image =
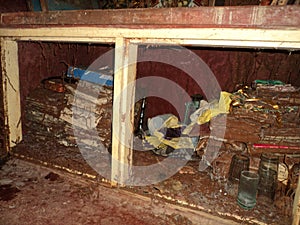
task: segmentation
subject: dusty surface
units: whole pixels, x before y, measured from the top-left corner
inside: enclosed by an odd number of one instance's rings
[[[105,225],[122,224],[138,225],[147,224],[198,224],[202,222],[206,224],[214,224],[217,222],[221,224],[232,224],[221,220],[215,221],[204,216],[194,215],[190,213],[181,214],[180,210],[170,207],[158,200],[133,196],[122,190],[115,188],[109,188],[87,180],[58,171],[35,165],[24,161],[14,159],[7,162],[0,171],[0,224],[5,225],[24,224],[38,224],[57,225],[62,224],[66,225],[71,224],[101,224]]]
[[[166,180],[159,183],[142,187],[127,187],[123,189],[139,195],[148,197],[152,199],[157,199],[177,204],[189,205],[194,209],[202,212],[206,212],[210,214],[246,224],[283,224],[281,225],[291,224],[291,217],[284,215],[284,212],[275,206],[275,203],[261,198],[258,199],[256,207],[249,211],[241,209],[236,203],[237,189],[236,185],[232,185],[223,179],[211,176],[210,171],[198,172],[199,161],[190,161],[182,170]],[[34,160],[38,159],[53,165],[58,165],[67,167],[75,170],[94,175],[99,179],[102,179],[83,159],[78,149],[69,150],[64,147],[54,146],[45,146],[37,142],[33,145],[27,145],[24,143],[18,147],[15,151]],[[157,160],[162,160],[162,157],[156,155],[151,152],[135,152],[135,160],[139,165],[157,162]],[[61,157],[63,153],[64,157]],[[156,220],[155,224],[158,224]]]
[[[133,165],[142,167],[154,164],[153,170],[142,174],[133,173],[132,180],[149,184],[145,186],[132,187],[128,186],[122,189],[141,196],[191,208],[203,213],[206,213],[246,224],[291,224],[292,194],[286,195],[286,188],[278,186],[278,191],[283,195],[277,195],[274,201],[258,197],[256,206],[251,210],[245,210],[239,207],[236,201],[237,195],[237,184],[232,184],[227,181],[228,170],[232,156],[237,151],[253,151],[248,149],[243,145],[239,146],[231,142],[226,142],[218,153],[218,158],[214,161],[212,166],[203,171],[198,171],[201,155],[198,150],[196,156],[191,160],[179,171],[170,177],[167,173],[179,158],[173,158],[167,166],[158,167],[165,158],[155,154],[151,151],[145,151],[135,142],[133,158]],[[85,147],[89,151],[80,151],[78,142],[71,143],[65,140],[76,140],[70,121],[63,117],[66,108],[73,103],[66,101],[72,96],[63,95],[59,93],[52,93],[40,87],[30,94],[27,99],[24,126],[24,140],[11,152],[14,156],[45,165],[52,168],[60,168],[78,174],[93,177],[94,181],[104,182],[100,174],[110,166],[110,160],[103,162],[103,158],[110,151],[100,148],[99,142],[94,142],[94,136],[90,136],[88,129],[78,135],[82,139],[87,140]],[[276,95],[278,105],[273,105],[272,101],[262,98],[274,95],[264,92],[263,96],[259,96],[262,100],[248,103],[249,94],[246,88],[236,100],[242,109],[249,107],[255,109],[255,115],[250,113],[246,110],[235,114],[227,126],[235,138],[239,137],[247,139],[237,139],[242,143],[250,138],[250,134],[256,134],[256,137],[274,135],[268,133],[268,129],[278,133],[286,140],[292,136],[293,145],[298,140],[299,116],[299,96],[290,94],[288,99],[283,98],[287,92]],[[109,134],[104,139],[109,139],[110,133],[109,119],[107,125],[102,127],[103,133]],[[259,158],[251,157],[251,168],[258,168]],[[8,190],[17,191],[14,186],[3,186],[4,193]],[[165,178],[149,182],[153,173],[159,178]],[[236,123],[236,118],[241,118],[246,125],[241,127],[241,123]],[[85,159],[93,161],[92,168]],[[252,131],[245,134],[239,130],[248,130]],[[82,121],[88,123],[89,117]],[[106,109],[103,105],[99,104],[100,108]],[[273,114],[274,108],[280,108]],[[91,109],[82,108],[87,111],[91,111]],[[258,120],[253,121],[252,116]],[[253,139],[254,144],[258,139]],[[284,157],[285,162],[289,157]],[[283,107],[279,107],[281,101]],[[250,99],[256,97],[251,95]],[[72,118],[70,113],[68,119]],[[254,128],[249,126],[255,124]],[[257,126],[259,130],[255,133]],[[143,151],[136,151],[138,148]],[[103,121],[99,122],[103,126]],[[260,94],[256,91],[256,95]]]
[[[134,187],[128,186],[122,189],[152,199],[158,199],[190,207],[198,211],[248,224],[291,224],[292,195],[285,196],[285,190],[278,190],[284,193],[273,201],[259,197],[256,205],[254,209],[248,211],[240,208],[237,204],[236,200],[237,196],[237,184],[232,184],[228,182],[227,177],[231,158],[235,151],[230,151],[230,146],[220,149],[218,159],[213,163],[214,165],[201,172],[198,171],[200,160],[199,153],[191,160],[179,171],[171,177],[167,175],[167,171],[173,166],[173,162],[181,158],[175,159],[165,167],[157,167],[165,158],[155,154],[151,151],[144,151],[141,143],[135,140],[133,159],[133,165],[142,167],[150,165],[155,165],[149,174],[137,174],[133,172],[133,177],[134,181],[142,181],[150,185]],[[58,99],[63,100],[64,96],[57,93],[49,93],[41,88],[33,92],[27,100],[26,120],[24,124],[25,132],[23,140],[13,151],[13,155],[36,163],[41,163],[50,167],[61,168],[82,175],[88,175],[99,181],[103,181],[103,177],[100,176],[101,172],[109,167],[110,161],[103,162],[102,158],[107,151],[106,149],[100,151],[98,143],[94,146],[92,141],[89,146],[89,151],[81,152],[76,144],[66,144],[65,139],[73,137],[72,132],[72,127],[61,120],[60,114],[61,108],[65,107],[65,101],[57,102]],[[287,120],[283,113],[280,121],[288,125],[292,121],[293,127],[299,125],[293,120]],[[154,174],[160,178],[163,177],[159,182],[148,182],[150,174]],[[252,163],[251,168],[258,168],[258,164],[259,158],[251,158]],[[84,157],[94,163],[93,168],[85,161]],[[78,135],[82,138],[88,133],[88,140],[92,139],[87,130],[87,133]],[[237,131],[239,135],[241,127],[239,122]],[[243,134],[239,136],[249,138],[249,135]],[[72,133],[65,132],[66,126],[71,132]],[[257,123],[260,128],[261,119]],[[53,115],[54,111],[59,115]],[[296,135],[298,135],[295,127],[294,127]],[[233,146],[234,144],[226,143]],[[143,151],[135,151],[139,149]],[[95,170],[99,171],[99,175]],[[155,172],[152,170],[159,170]]]

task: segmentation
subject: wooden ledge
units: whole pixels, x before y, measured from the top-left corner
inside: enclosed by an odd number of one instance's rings
[[[33,27],[66,26],[84,26],[88,25],[107,26],[114,26],[131,28],[167,27],[171,28],[188,27],[198,28],[205,27],[238,27],[249,28],[300,27],[300,6],[296,5],[289,6],[247,6],[225,7],[206,7],[188,8],[132,9],[102,10],[61,11],[37,12],[27,12],[9,13],[1,14],[1,18],[0,27]]]

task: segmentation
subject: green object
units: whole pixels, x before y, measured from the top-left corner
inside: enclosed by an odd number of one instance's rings
[[[200,94],[196,94],[191,96],[192,101],[190,102],[185,103],[186,108],[185,112],[184,119],[183,123],[187,125],[188,124],[191,122],[190,119],[190,115],[197,110],[200,106],[200,102],[203,98],[204,97]]]
[[[238,189],[238,193],[237,202],[240,207],[244,209],[249,210],[253,208],[256,204],[257,187],[258,187],[259,180],[259,176],[258,174],[251,171],[247,171],[245,170],[241,172]]]
[[[285,85],[285,83],[281,81],[277,80],[255,80],[254,82],[255,84],[268,85]]]

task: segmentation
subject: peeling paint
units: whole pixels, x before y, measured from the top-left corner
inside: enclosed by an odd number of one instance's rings
[[[2,91],[3,97],[2,102],[3,100],[3,105],[4,127],[3,133],[4,137],[4,148],[7,153],[10,150],[9,145],[9,135],[8,122],[8,118],[7,107],[8,109],[7,103],[7,99],[5,93],[7,93],[7,79],[5,79],[7,73],[6,72],[6,66],[5,49],[4,50],[3,47],[1,49],[1,63],[2,81]],[[1,45],[2,47],[3,45],[4,39],[1,39]]]
[[[215,12],[216,19],[216,23],[218,24],[222,24],[223,22],[224,12],[224,8],[220,8],[219,10]]]
[[[229,15],[229,24],[232,24],[232,12],[230,12]]]
[[[17,42],[9,40],[1,39],[1,60],[2,76],[3,94],[4,112],[6,132],[5,136],[9,138],[6,141],[6,145],[7,151],[17,143],[22,140],[21,119],[20,121],[21,113],[20,105],[19,84],[19,80],[18,53]]]

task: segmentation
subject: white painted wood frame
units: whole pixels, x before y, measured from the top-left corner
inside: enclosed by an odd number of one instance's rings
[[[115,43],[116,48],[115,61],[114,96],[121,96],[122,101],[113,101],[113,122],[112,153],[113,158],[112,167],[112,181],[117,181],[121,184],[126,182],[130,175],[130,168],[132,164],[132,137],[133,123],[133,113],[129,107],[134,101],[135,88],[123,90],[130,82],[134,81],[136,74],[135,62],[128,67],[127,64],[136,61],[138,44],[160,44],[189,45],[211,47],[232,47],[255,48],[285,49],[289,51],[300,49],[300,28],[290,29],[277,28],[271,29],[243,28],[154,28],[141,29],[90,27],[55,27],[47,28],[0,28],[1,46],[2,67],[4,94],[4,100],[6,120],[6,124],[9,129],[9,148],[13,147],[16,143],[22,140],[22,134],[20,118],[21,112],[20,103],[19,80],[17,45],[17,41],[38,41],[100,43]],[[126,122],[122,121],[126,113],[129,114],[130,122],[125,126]]]
[[[18,49],[17,42],[7,39],[1,38],[1,60],[2,76],[3,98],[5,121],[6,132],[8,133],[8,137],[6,145],[7,151],[18,143],[22,140],[22,125],[21,116],[20,93],[19,71],[18,54]]]
[[[134,112],[135,91],[135,87],[134,83],[136,78],[136,66],[138,46],[129,42],[130,41],[123,38],[116,38],[115,49],[115,64],[113,101],[113,105],[112,144],[112,175],[111,175],[113,184],[119,184],[123,185],[130,179],[133,154],[132,152],[133,136]]]

